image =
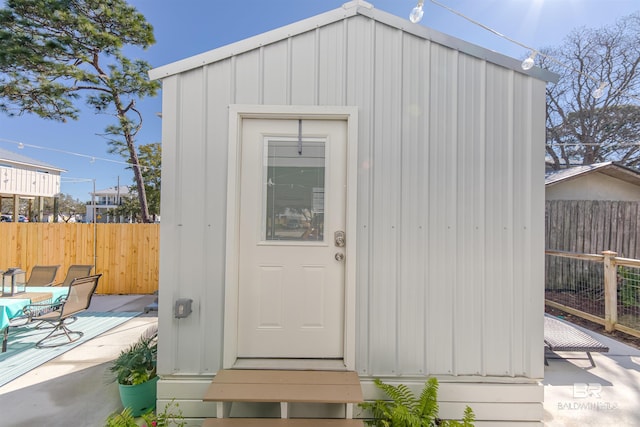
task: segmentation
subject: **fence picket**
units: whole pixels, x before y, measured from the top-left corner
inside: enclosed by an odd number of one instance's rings
[[[635,259],[640,258],[640,240],[638,234],[638,225],[640,221],[640,210],[637,202],[615,201],[574,201],[552,200],[546,202],[546,248],[552,250],[558,250],[582,253],[599,254],[606,250],[611,250],[617,252],[622,256]]]
[[[34,265],[62,265],[55,280],[60,282],[64,279],[68,266],[72,264],[96,264],[95,272],[103,274],[97,292],[101,294],[150,294],[158,290],[159,246],[159,224],[94,224],[90,224],[68,223],[0,223],[0,270],[17,266],[29,273]]]

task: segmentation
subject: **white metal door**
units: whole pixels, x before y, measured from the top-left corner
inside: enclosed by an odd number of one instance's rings
[[[238,357],[251,358],[342,358],[344,351],[344,307],[345,293],[344,242],[346,198],[346,120],[286,120],[244,119],[242,124],[239,223]]]

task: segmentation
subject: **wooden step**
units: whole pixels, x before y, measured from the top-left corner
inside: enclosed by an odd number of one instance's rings
[[[357,373],[350,371],[298,371],[276,370],[221,370],[216,375],[204,396],[203,401],[226,402],[253,402],[324,403],[359,403],[363,401],[362,389]]]
[[[263,418],[219,418],[215,419],[205,419],[201,427],[363,427],[365,423],[361,420],[345,419],[285,419]]]

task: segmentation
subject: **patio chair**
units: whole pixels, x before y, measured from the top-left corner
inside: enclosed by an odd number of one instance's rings
[[[90,275],[94,265],[80,265],[76,264],[74,265],[70,265],[67,271],[64,281],[54,285],[57,286],[68,286],[73,279],[81,277],[86,277]]]
[[[68,287],[74,279],[82,277],[86,277],[90,275],[94,265],[79,265],[70,265],[67,271],[67,273],[63,282],[54,284],[53,286],[61,286]],[[35,327],[39,329],[45,329],[53,326],[47,322],[41,322]],[[74,317],[67,319],[66,324],[71,323],[77,319]],[[54,309],[61,303],[58,300],[58,304],[53,306],[52,309]]]
[[[67,271],[66,277],[63,282],[54,284],[53,286],[61,286],[68,287],[72,281],[76,278],[82,277],[86,277],[90,275],[94,265],[75,265],[70,265]],[[40,329],[46,329],[52,327],[51,323],[45,322],[41,322],[34,327]],[[67,325],[71,323],[77,319],[73,317],[67,319],[66,323]],[[61,303],[58,300],[58,304],[52,304],[52,308],[51,306],[50,309],[54,309]]]
[[[545,351],[558,352],[586,352],[589,361],[592,367],[597,367],[591,353],[598,352],[605,353],[609,351],[609,347],[602,343],[595,338],[581,331],[576,327],[570,323],[544,313],[544,339]],[[547,359],[552,358],[545,355],[545,365],[548,365]],[[566,360],[570,357],[564,357]]]
[[[54,284],[57,273],[60,266],[58,265],[45,266],[37,265],[32,268],[29,278],[26,282],[26,287],[33,286],[50,286]]]
[[[37,314],[32,317],[32,321],[40,321],[47,322],[53,325],[53,330],[36,344],[36,348],[55,347],[66,344],[79,340],[83,335],[83,331],[73,331],[68,328],[65,320],[73,318],[79,313],[86,310],[89,306],[98,284],[98,282],[102,274],[73,279],[69,286],[68,294],[65,300],[57,306],[52,305],[52,310],[41,314]],[[31,310],[42,310],[42,305],[32,304]],[[67,336],[67,341],[55,339],[63,335]]]

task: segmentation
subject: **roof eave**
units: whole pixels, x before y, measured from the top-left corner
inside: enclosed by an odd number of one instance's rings
[[[632,168],[612,162],[603,162],[589,169],[587,169],[571,175],[557,178],[552,181],[545,182],[545,187],[550,187],[554,185],[571,181],[592,173],[600,173],[604,175],[624,181],[628,183],[640,186],[640,172]]]
[[[219,61],[300,34],[307,32],[314,28],[318,28],[358,14],[362,6],[347,8],[338,8],[273,30],[230,44],[150,70],[149,75],[151,80],[160,79],[187,71]]]
[[[67,172],[67,170],[50,166],[34,163],[16,161],[15,159],[0,158],[0,161],[4,161],[4,162],[13,164],[17,166],[26,166],[34,168],[39,168],[39,169],[62,173],[63,172]]]
[[[358,15],[362,15],[419,37],[423,38],[459,51],[547,82],[556,83],[559,79],[558,75],[549,71],[536,67],[526,71],[521,68],[519,60],[426,27],[418,24],[414,24],[407,20],[375,8],[364,2],[345,3],[342,7],[255,36],[150,70],[148,75],[152,80],[161,79],[219,61],[300,34]]]
[[[375,20],[394,27],[413,35],[436,43],[469,55],[515,71],[551,83],[557,83],[559,79],[559,75],[544,69],[534,67],[529,70],[523,70],[521,66],[522,61],[441,32],[418,24],[414,24],[407,20],[392,14],[377,9],[369,10],[364,9],[357,11],[362,15],[369,17]]]
[[[634,169],[621,165],[614,163],[603,168],[600,172],[608,176],[636,185],[640,185],[640,173]]]

